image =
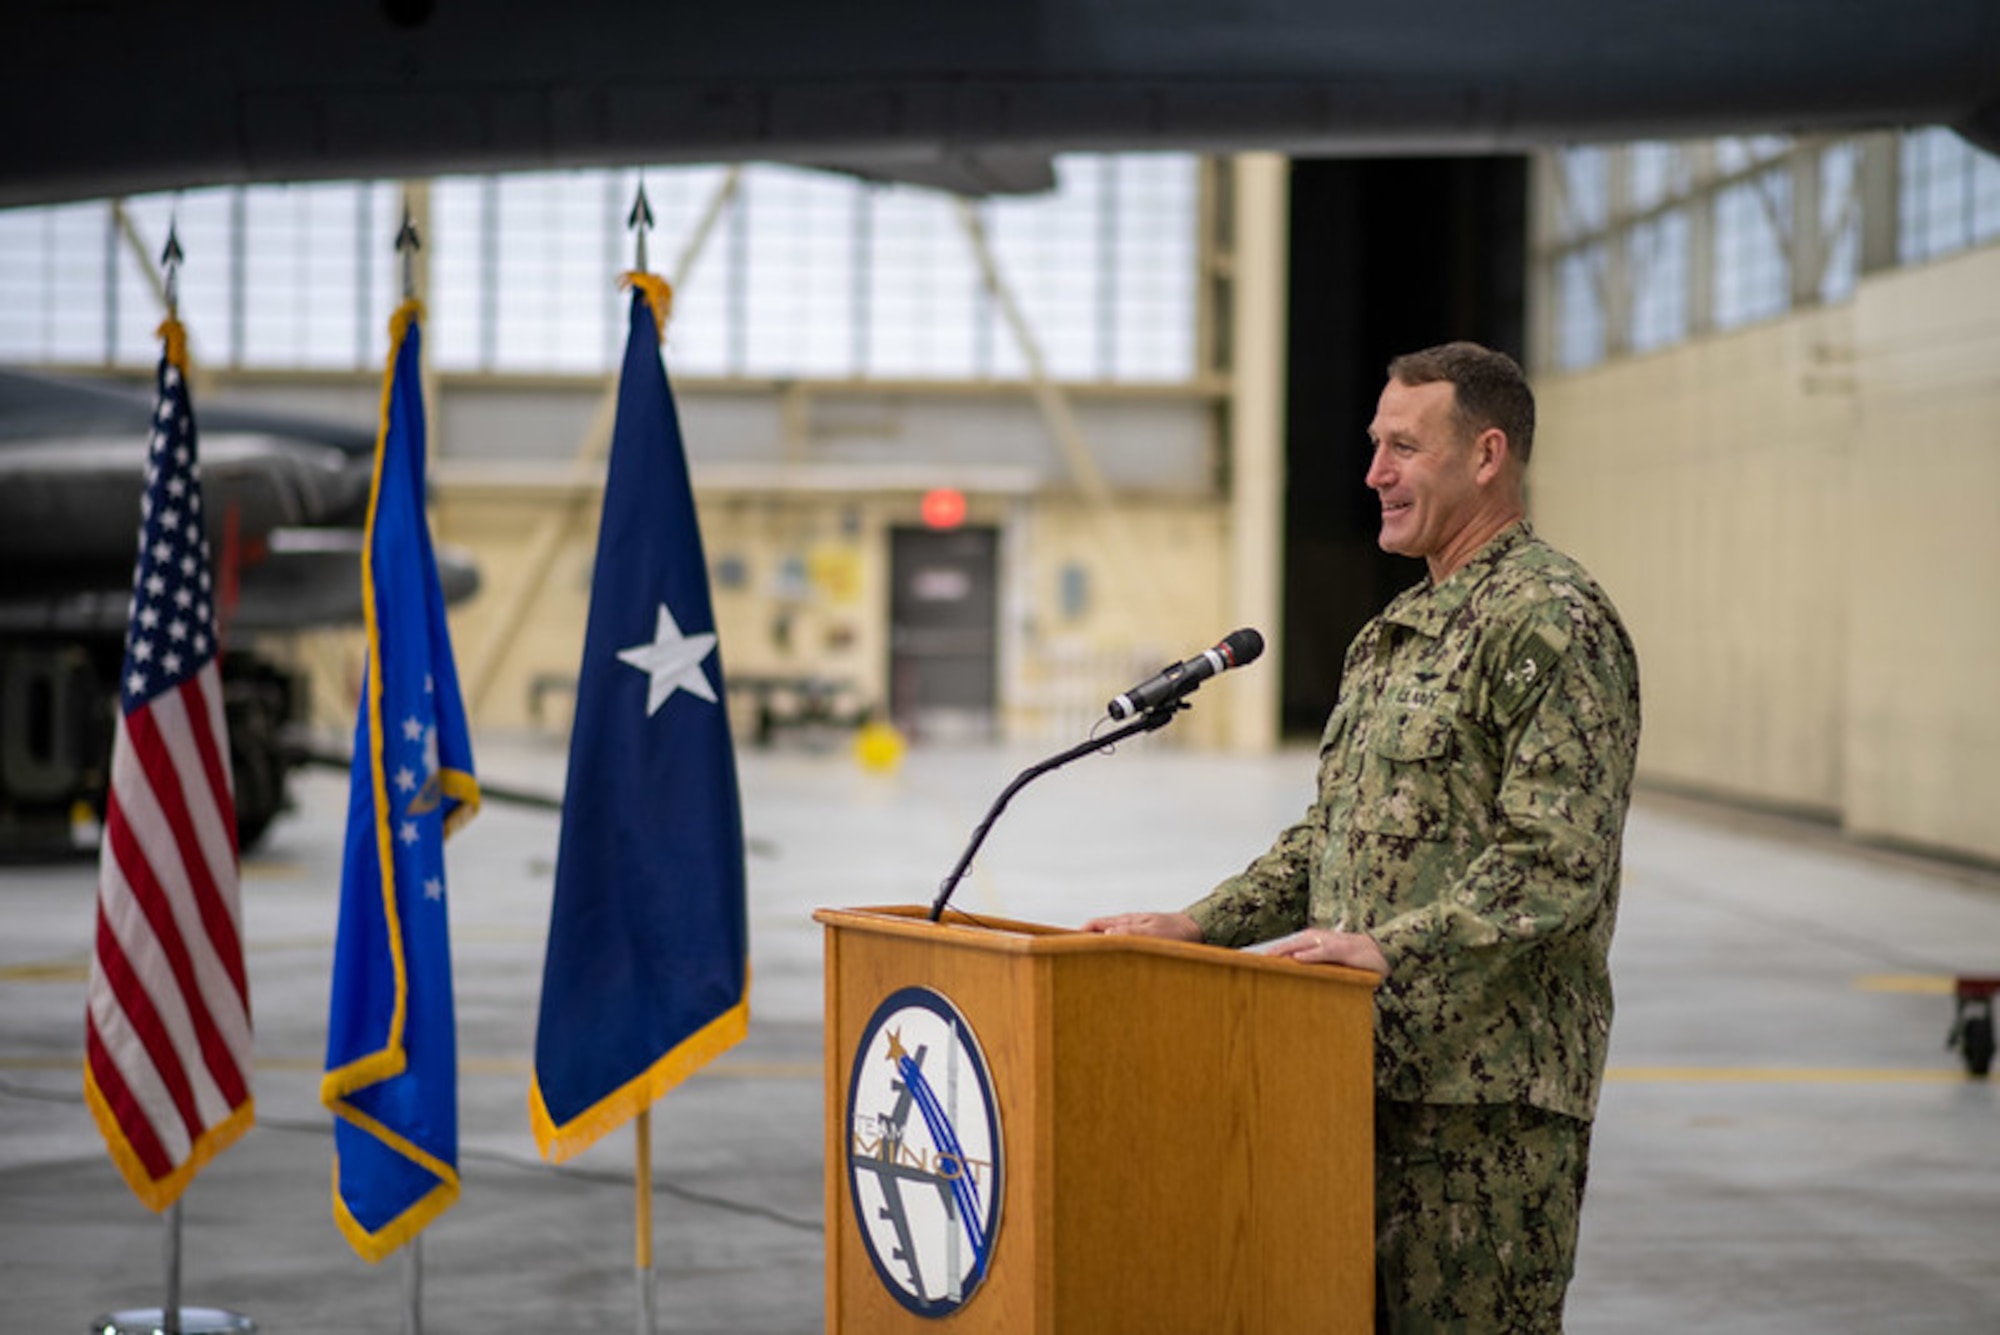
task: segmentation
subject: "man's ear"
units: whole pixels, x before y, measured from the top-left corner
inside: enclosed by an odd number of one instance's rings
[[[1499,427],[1487,427],[1476,436],[1473,445],[1476,463],[1476,477],[1481,484],[1488,484],[1499,478],[1512,459],[1511,446],[1504,432]]]

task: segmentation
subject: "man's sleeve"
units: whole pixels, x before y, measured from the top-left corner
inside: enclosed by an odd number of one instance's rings
[[[1638,722],[1636,666],[1622,632],[1607,615],[1581,616],[1561,598],[1536,607],[1510,634],[1500,638],[1484,707],[1504,741],[1494,840],[1471,862],[1460,884],[1427,906],[1379,924],[1371,933],[1390,964],[1390,976],[1410,985],[1426,975],[1439,980],[1488,951],[1520,946],[1569,931],[1590,917],[1614,882],[1636,755]]]

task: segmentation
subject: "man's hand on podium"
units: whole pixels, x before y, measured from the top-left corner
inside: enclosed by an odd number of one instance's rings
[[[1385,978],[1390,970],[1386,959],[1376,942],[1365,934],[1308,928],[1278,940],[1264,948],[1264,952],[1275,957],[1292,959],[1299,962],[1336,964],[1367,970]]]
[[[1366,970],[1386,978],[1389,966],[1376,941],[1364,934],[1309,928],[1251,948],[1259,953],[1309,964],[1335,964]],[[1100,934],[1148,936],[1200,944],[1203,935],[1192,917],[1181,913],[1125,913],[1090,919],[1081,930]]]
[[[1084,924],[1082,930],[1101,934],[1149,936],[1200,944],[1202,938],[1200,928],[1190,916],[1179,913],[1125,913],[1091,919]]]

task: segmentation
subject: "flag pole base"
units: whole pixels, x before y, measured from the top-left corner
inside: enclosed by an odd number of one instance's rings
[[[178,1335],[252,1335],[257,1329],[255,1322],[247,1316],[225,1310],[195,1307],[181,1307],[178,1313]],[[94,1318],[88,1328],[90,1335],[167,1335],[166,1312],[160,1308],[145,1308],[115,1312]]]

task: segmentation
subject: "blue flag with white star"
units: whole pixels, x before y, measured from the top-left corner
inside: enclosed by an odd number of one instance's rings
[[[572,736],[530,1099],[532,1126],[544,1156],[561,1162],[628,1120],[745,1034],[748,1014],[744,849],[737,779],[705,562],[682,441],[659,346],[667,285],[651,275],[632,275],[633,295]]]
[[[458,1196],[455,1040],[443,849],[445,838],[477,812],[479,793],[425,512],[425,426],[419,381],[420,309],[412,300],[394,316],[362,565],[366,661],[357,717],[322,1101],[335,1115],[334,1215],[344,1235],[363,1258],[377,1261],[413,1237],[453,1203]]]

